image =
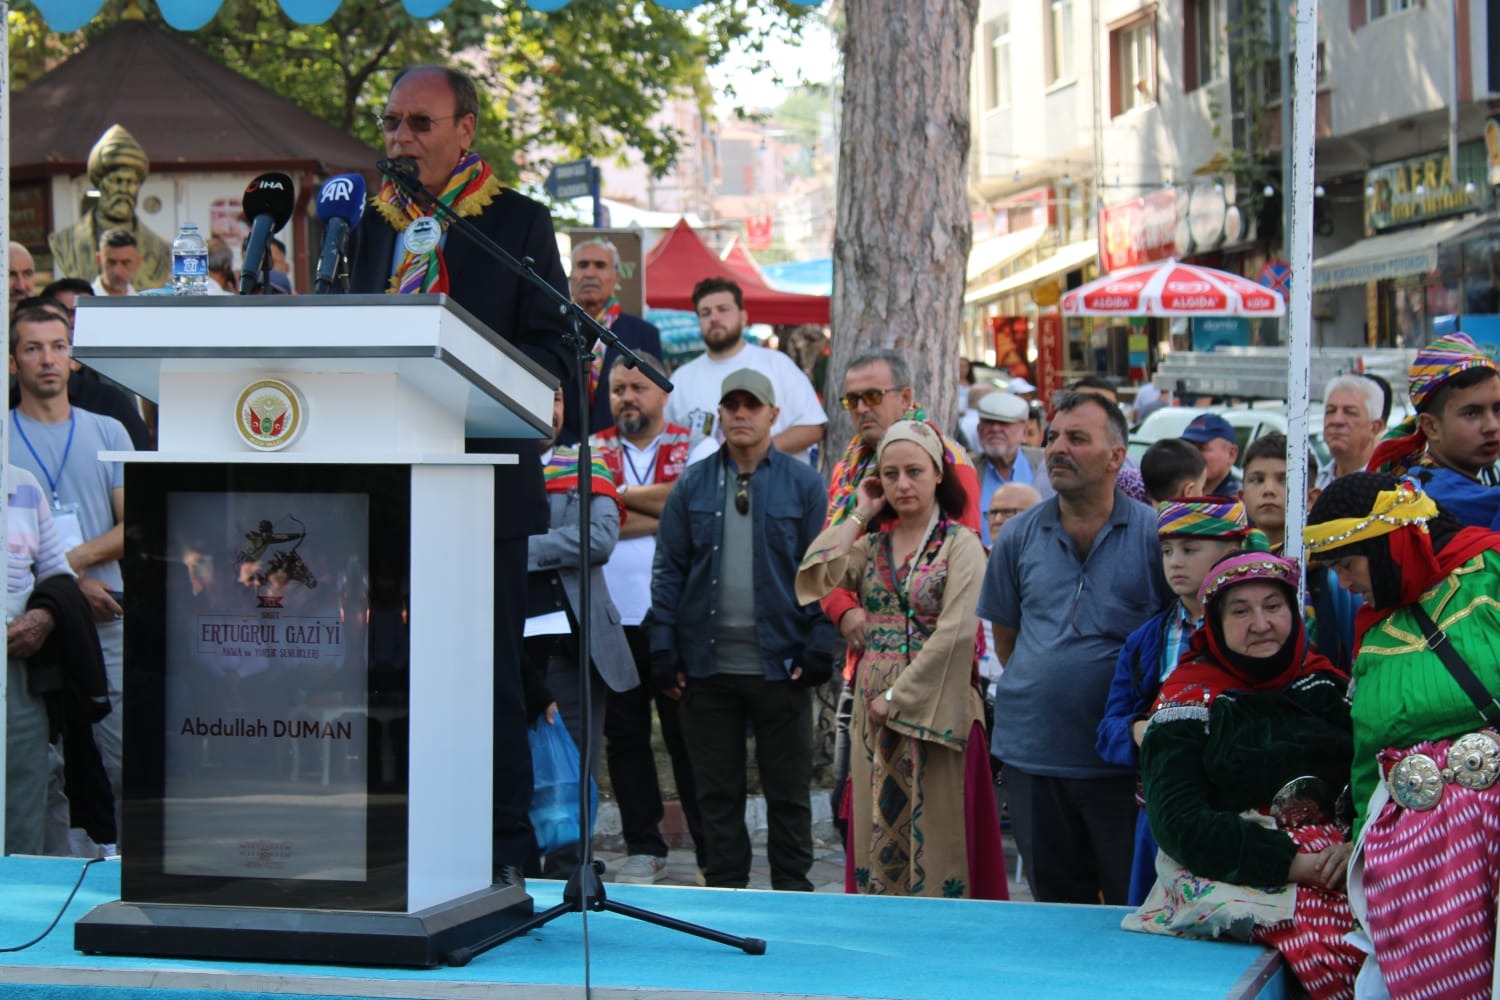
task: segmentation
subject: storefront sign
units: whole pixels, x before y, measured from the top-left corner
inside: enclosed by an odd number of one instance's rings
[[[1488,159],[1484,142],[1475,141],[1459,146],[1459,160],[1456,171],[1446,151],[1380,165],[1369,169],[1366,180],[1366,214],[1368,228],[1376,232],[1488,207],[1489,201]]]
[[[1054,312],[1037,317],[1037,353],[1033,383],[1037,386],[1039,399],[1047,402],[1050,411],[1050,401],[1053,395],[1062,389],[1065,363],[1065,350],[1062,317]]]
[[[1191,320],[1192,351],[1211,351],[1218,347],[1241,346],[1251,346],[1250,320],[1242,317],[1196,317]]]
[[[1177,219],[1177,196],[1174,191],[1166,190],[1129,202],[1101,209],[1099,217],[1100,263],[1103,273],[1177,256],[1179,252],[1176,239]]]

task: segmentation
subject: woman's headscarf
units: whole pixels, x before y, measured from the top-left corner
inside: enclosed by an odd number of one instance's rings
[[[1358,637],[1398,607],[1415,603],[1422,594],[1485,549],[1500,550],[1500,534],[1476,527],[1467,528],[1447,514],[1414,485],[1387,474],[1363,472],[1338,477],[1326,487],[1309,512],[1304,538],[1309,557],[1328,559],[1361,554],[1368,559],[1372,601],[1357,612],[1356,630]]]
[[[1238,552],[1218,562],[1205,579],[1198,596],[1205,609],[1205,624],[1193,635],[1181,665],[1164,681],[1157,704],[1209,703],[1226,690],[1281,690],[1305,674],[1320,671],[1338,672],[1328,660],[1307,648],[1306,632],[1298,610],[1297,591],[1301,569],[1296,562],[1265,552]],[[1223,633],[1223,614],[1228,594],[1237,587],[1250,582],[1274,583],[1285,595],[1292,623],[1290,632],[1280,648],[1268,657],[1253,657],[1230,650]]]

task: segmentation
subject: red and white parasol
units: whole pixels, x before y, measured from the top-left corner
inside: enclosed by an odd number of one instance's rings
[[[1286,313],[1285,300],[1279,293],[1248,279],[1217,269],[1165,260],[1115,272],[1066,293],[1060,303],[1063,315],[1084,316],[1215,316],[1280,317]]]

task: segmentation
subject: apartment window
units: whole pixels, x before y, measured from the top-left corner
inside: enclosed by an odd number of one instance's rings
[[[1283,18],[1290,16],[1276,0],[1267,0],[1261,13],[1264,20],[1265,51],[1270,54],[1262,62],[1260,87],[1263,101],[1274,102],[1281,100],[1283,89],[1283,68],[1289,67],[1292,56],[1289,35],[1283,35]],[[1321,12],[1317,24],[1316,61],[1318,85],[1324,83],[1327,76],[1325,30]],[[1408,2],[1408,0],[1388,0],[1388,2]],[[1288,38],[1287,43],[1282,42],[1284,37]]]
[[[1153,17],[1146,16],[1110,31],[1111,79],[1111,113],[1116,116],[1131,110],[1154,102],[1156,98],[1155,26]]]
[[[1073,0],[1046,0],[1046,82],[1049,86],[1058,82],[1074,79]]]
[[[992,109],[1009,107],[1012,102],[1011,81],[1011,37],[1008,13],[1004,14],[989,23],[986,28],[986,38],[988,42],[986,80],[987,108]]]
[[[1226,68],[1225,0],[1187,0],[1185,8],[1185,35],[1184,70],[1185,90],[1190,91],[1223,78]]]
[[[1368,0],[1368,16],[1371,21],[1418,5],[1419,0]]]

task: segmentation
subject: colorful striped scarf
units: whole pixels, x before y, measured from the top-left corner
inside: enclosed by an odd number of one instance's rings
[[[1239,538],[1249,533],[1249,526],[1244,506],[1240,500],[1209,497],[1183,497],[1164,502],[1158,506],[1157,532],[1160,537],[1183,535],[1216,538]]]
[[[576,446],[561,446],[554,449],[550,458],[543,468],[545,488],[548,493],[563,493],[579,488],[579,454]],[[600,455],[591,453],[591,487],[593,494],[612,498],[619,508],[622,526],[626,517],[626,510],[608,466]]]
[[[478,153],[469,152],[460,159],[438,200],[462,217],[477,216],[500,192],[503,187]],[[387,291],[399,294],[445,293],[450,291],[443,247],[440,243],[431,250],[421,254],[414,254],[404,248],[404,255]],[[402,189],[387,178],[376,197],[374,207],[398,233],[404,232],[414,221],[429,214]]]
[[[598,388],[603,377],[603,361],[607,348],[602,339],[596,338],[592,351],[592,357],[590,369],[589,402],[594,402]],[[612,330],[613,325],[623,311],[617,297],[612,296],[597,320],[606,330]]]

